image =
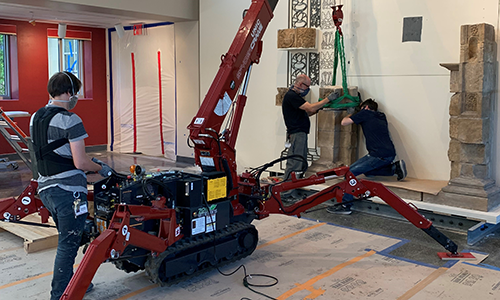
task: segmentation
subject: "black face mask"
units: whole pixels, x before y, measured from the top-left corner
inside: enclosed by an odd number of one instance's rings
[[[299,94],[301,95],[299,96],[304,97],[309,93],[310,89],[310,88],[305,89],[307,90],[302,90],[304,91]]]

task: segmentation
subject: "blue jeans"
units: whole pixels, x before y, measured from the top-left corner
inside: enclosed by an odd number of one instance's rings
[[[80,246],[86,218],[88,213],[83,214],[79,216],[75,217],[74,204],[75,198],[73,193],[62,189],[58,187],[52,187],[40,192],[40,197],[43,203],[51,214],[59,233],[58,238],[58,244],[53,273],[51,296],[50,300],[59,300],[73,275],[73,267],[78,250]],[[83,204],[87,202],[87,195],[84,193],[79,193],[79,198]]]
[[[395,156],[386,157],[380,158],[367,155],[354,162],[350,167],[350,171],[356,176],[363,174],[366,176],[393,176],[395,173],[395,168],[392,164]],[[344,194],[342,202],[348,201],[352,201],[354,197],[349,194]],[[353,205],[350,203],[344,206],[350,207]]]

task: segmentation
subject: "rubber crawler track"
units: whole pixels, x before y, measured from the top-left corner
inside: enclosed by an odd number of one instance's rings
[[[171,246],[165,251],[156,257],[149,256],[145,266],[145,271],[151,282],[159,284],[161,286],[170,286],[182,281],[188,280],[201,274],[211,269],[216,266],[220,267],[243,258],[249,255],[255,250],[258,239],[258,233],[254,226],[246,223],[241,222],[232,224],[225,228],[218,230],[214,233],[210,233],[191,237],[192,238],[183,239]],[[207,263],[195,266],[190,272],[180,271],[177,275],[166,278],[159,273],[161,267],[168,268],[168,263],[170,259],[176,259],[181,257],[191,249],[206,245],[202,248],[208,249],[220,240],[237,239],[244,233],[248,233],[254,236],[255,243],[249,249],[238,249],[238,252],[230,257],[218,257],[216,265],[211,263]]]

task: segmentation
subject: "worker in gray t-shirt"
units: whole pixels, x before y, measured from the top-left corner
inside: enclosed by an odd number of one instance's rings
[[[73,274],[73,266],[81,241],[85,223],[88,214],[87,199],[87,180],[85,171],[97,172],[104,177],[111,175],[112,169],[101,161],[89,158],[86,153],[84,139],[88,137],[81,119],[76,114],[68,111],[74,108],[78,100],[77,93],[81,87],[81,82],[76,76],[68,72],[60,72],[53,75],[48,82],[48,91],[51,97],[49,104],[37,111],[30,120],[30,129],[39,175],[38,180],[38,192],[43,203],[50,212],[59,232],[57,252],[54,264],[51,295],[51,300],[60,299]]]

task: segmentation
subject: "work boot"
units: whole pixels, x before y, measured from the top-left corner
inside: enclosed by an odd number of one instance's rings
[[[400,181],[406,178],[407,174],[406,165],[404,161],[405,160],[400,160],[394,163],[395,167],[395,173],[397,176],[397,180]]]
[[[86,292],[86,294],[92,291],[94,286],[93,283],[90,283],[90,284],[87,289]]]
[[[350,207],[345,205],[333,205],[326,208],[326,210],[328,213],[337,214],[341,214],[348,215],[352,213],[352,211]]]

